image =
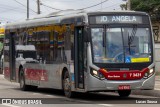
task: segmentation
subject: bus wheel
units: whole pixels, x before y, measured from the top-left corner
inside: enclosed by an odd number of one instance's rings
[[[25,83],[25,79],[23,69],[21,69],[20,72],[20,89],[24,91],[28,90],[29,89],[29,85],[26,85]]]
[[[71,84],[69,74],[67,71],[64,73],[63,84],[63,88],[65,96],[69,98],[73,97],[74,92],[71,91]]]
[[[131,94],[131,90],[119,90],[118,93],[120,97],[127,97]]]

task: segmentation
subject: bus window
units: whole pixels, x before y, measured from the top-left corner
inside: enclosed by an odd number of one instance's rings
[[[103,28],[93,28],[92,30],[91,28],[92,36],[92,42],[93,48],[94,60],[95,62],[99,62],[102,57],[103,53],[102,41],[103,35]]]
[[[71,61],[72,60],[73,62],[74,58],[74,32],[70,29],[72,28],[68,26],[66,31],[65,35],[64,39],[65,37],[64,42],[64,44],[65,54],[67,62]]]
[[[137,28],[137,30],[133,32],[135,32],[134,36],[133,34],[132,36],[133,28],[123,28],[124,38],[127,38],[125,39],[124,40],[125,50],[125,54],[126,58],[129,54],[130,57],[134,57],[138,58],[138,57],[140,58],[149,57],[150,53],[151,53],[151,49],[149,39],[150,39],[149,36],[149,28]],[[128,31],[128,35],[126,34]]]
[[[149,35],[149,28],[138,28],[135,26],[127,28],[106,28],[106,33],[105,38],[103,38],[104,33],[102,32],[103,28],[92,28],[91,32],[92,36],[92,40],[93,54],[94,62],[99,63],[129,63],[146,62],[150,62],[151,60],[151,45]],[[104,41],[102,40],[106,38],[106,44],[107,45],[103,46],[101,41]],[[139,59],[145,59],[145,61],[141,60]]]
[[[123,42],[122,38],[121,29],[119,28],[109,28],[107,29],[106,30],[106,42],[107,40],[106,45],[107,43],[106,48],[106,52],[107,50],[106,55],[107,57],[105,58],[108,58],[108,62],[109,60],[112,64],[112,60],[114,63],[115,59],[117,63],[119,62],[123,63],[121,62],[124,62],[123,57],[124,57],[123,54]]]

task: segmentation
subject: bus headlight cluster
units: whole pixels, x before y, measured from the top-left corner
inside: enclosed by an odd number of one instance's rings
[[[101,80],[104,80],[105,79],[104,75],[100,72],[96,70],[91,69],[91,75]]]
[[[155,71],[153,67],[152,69],[151,69],[147,72],[144,74],[144,78],[146,79],[150,77],[154,74]]]

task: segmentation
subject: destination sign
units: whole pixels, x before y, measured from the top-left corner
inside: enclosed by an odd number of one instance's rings
[[[111,23],[128,23],[139,24],[143,23],[142,16],[136,16],[122,15],[115,15],[113,16],[96,16],[90,17],[90,23],[92,24],[96,24]]]

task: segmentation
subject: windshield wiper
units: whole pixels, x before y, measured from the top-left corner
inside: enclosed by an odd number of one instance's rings
[[[137,30],[137,25],[133,25],[133,27],[131,35],[130,36],[128,32],[128,42],[129,50],[129,54],[131,54],[131,44],[133,43]]]

